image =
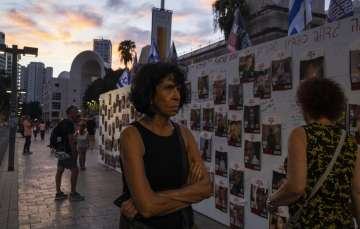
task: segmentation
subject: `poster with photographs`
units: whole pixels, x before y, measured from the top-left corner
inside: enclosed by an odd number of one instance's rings
[[[323,78],[324,76],[324,57],[322,56],[316,58],[307,60],[302,60],[300,63],[300,80],[302,81],[307,79],[318,78]]]
[[[243,89],[242,84],[238,83],[233,83],[235,84],[229,84],[228,93],[228,102],[229,110],[242,110],[243,106]]]
[[[228,129],[227,123],[228,125],[227,118],[227,112],[224,107],[216,107],[215,112],[215,136],[222,137],[227,137],[227,127]]]
[[[203,131],[207,131],[211,132],[214,131],[215,117],[214,109],[211,104],[206,104],[204,108],[203,106],[202,124],[202,127]]]
[[[360,90],[360,50],[352,50],[354,51],[350,51],[350,73],[351,89],[354,90]]]
[[[272,90],[275,91],[287,90],[292,89],[292,60],[290,57],[284,59],[272,61],[271,77],[272,81]]]
[[[281,171],[275,171],[274,169],[273,173],[272,182],[272,193],[276,192],[286,181],[286,175],[283,171],[279,172]]]
[[[209,97],[209,85],[210,87],[209,76],[207,75],[203,75],[198,78],[198,98],[201,99],[208,99]]]
[[[239,75],[241,83],[253,82],[255,79],[256,74],[255,69],[255,56],[254,54],[250,54],[245,56],[240,57],[239,62]]]
[[[241,147],[242,141],[242,122],[240,119],[240,115],[238,114],[229,114],[228,125],[228,129],[227,142],[229,146],[240,147]]]
[[[240,198],[244,198],[244,170],[240,168],[240,163],[236,162],[233,162],[229,171],[229,182],[230,194],[231,194]]]
[[[215,105],[226,104],[226,79],[224,74],[221,74],[219,73],[213,82],[213,97],[214,103]]]
[[[224,152],[224,149],[221,147],[220,146],[218,151],[217,149],[215,152],[215,174],[219,176],[227,177],[228,173],[228,157],[227,152]]]
[[[287,218],[283,216],[276,214],[270,214],[269,217],[269,229],[286,229]]]
[[[261,171],[261,147],[260,136],[250,135],[246,135],[244,144],[245,146],[244,151],[244,155],[245,167],[249,169]]]
[[[268,218],[268,214],[266,206],[266,201],[268,197],[268,191],[267,186],[265,181],[261,179],[253,179],[251,185],[250,204],[250,208],[252,213],[262,217],[264,218]]]
[[[185,82],[185,104],[190,104],[192,100],[192,93],[191,82]]]
[[[190,115],[190,129],[194,131],[200,131],[200,127],[201,121],[200,117],[201,115],[201,111],[200,106],[193,106],[195,107],[191,108]]]
[[[206,162],[211,163],[212,157],[212,138],[211,134],[204,132],[206,133],[202,133],[200,137],[200,150],[201,156],[205,163]]]
[[[258,101],[256,100],[250,99],[248,103],[244,106],[244,129],[245,133],[260,133],[260,106]]]
[[[360,145],[360,105],[358,104],[349,104],[349,133],[353,136],[354,136],[356,140],[358,145]]]
[[[240,202],[242,201],[237,198],[232,199],[229,206],[230,216],[230,228],[233,229],[244,229],[245,227],[244,221],[245,217],[244,206],[244,202]]]
[[[225,213],[229,212],[228,211],[228,188],[224,185],[226,184],[225,181],[221,180],[215,183],[215,207],[221,211]]]
[[[276,155],[281,155],[281,139],[282,141],[281,134],[281,125],[277,117],[273,116],[269,116],[263,119],[262,130],[262,143],[263,153],[267,154]]]
[[[265,69],[257,72],[257,75],[255,79],[253,89],[254,97],[256,97],[262,99],[266,99],[271,98],[271,86],[270,69]]]
[[[206,168],[208,172],[210,178],[211,194],[213,196],[215,195],[214,190],[214,172],[212,167],[208,166],[206,166]]]

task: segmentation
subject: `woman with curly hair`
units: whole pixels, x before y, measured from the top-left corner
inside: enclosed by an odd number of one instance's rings
[[[180,126],[169,119],[175,116],[185,101],[185,79],[181,70],[175,65],[162,63],[144,65],[135,76],[131,88],[130,99],[138,112],[142,113],[143,117],[122,131],[120,139],[120,151],[124,182],[124,192],[130,198],[122,204],[120,228],[124,229],[135,223],[141,228],[166,229],[185,229],[193,227],[193,215],[191,204],[198,202],[210,196],[211,189],[209,176],[200,155],[198,147],[192,134],[186,127]]]
[[[352,209],[350,202],[354,205],[356,221],[360,224],[360,152],[353,137],[346,135],[344,130],[337,126],[336,122],[344,110],[346,102],[345,96],[339,85],[330,79],[320,78],[315,78],[303,81],[297,90],[297,100],[301,107],[306,125],[294,129],[289,136],[288,148],[287,177],[285,184],[268,199],[268,207],[270,211],[274,210],[279,206],[289,205],[290,221],[296,218],[296,222],[292,222],[293,228],[311,229],[320,228],[354,228]],[[310,199],[308,199],[314,187],[327,168],[339,144],[342,134],[344,134],[344,141],[340,153],[322,185]]]

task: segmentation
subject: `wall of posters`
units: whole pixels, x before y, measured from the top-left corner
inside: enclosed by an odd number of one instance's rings
[[[360,142],[360,42],[360,17],[354,17],[318,27],[297,35],[276,40],[207,60],[188,67],[187,87],[191,88],[191,98],[187,98],[188,103],[183,107],[183,113],[188,114],[187,122],[198,143],[202,157],[214,181],[214,196],[193,206],[195,210],[232,228],[282,228],[288,217],[287,208],[281,208],[275,215],[268,215],[264,204],[267,196],[279,188],[285,173],[283,164],[287,156],[287,143],[289,134],[295,127],[305,124],[301,112],[296,102],[296,90],[301,81],[314,77],[325,77],[330,78],[341,84],[348,98],[347,112],[339,123]],[[173,119],[184,123],[184,116],[180,114]]]

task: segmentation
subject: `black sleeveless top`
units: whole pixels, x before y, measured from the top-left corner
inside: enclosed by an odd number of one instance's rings
[[[137,128],[142,138],[145,150],[144,157],[143,157],[146,176],[153,191],[156,192],[174,189],[180,189],[183,185],[182,168],[182,157],[180,148],[181,146],[177,135],[175,129],[170,136],[159,136],[143,126],[138,122],[131,123],[131,125]],[[164,216],[157,216],[146,219],[139,219],[145,224],[155,229],[181,229],[182,215],[180,211],[175,212]],[[130,194],[124,175],[123,174],[124,193]],[[187,211],[192,211],[191,207],[188,207]]]

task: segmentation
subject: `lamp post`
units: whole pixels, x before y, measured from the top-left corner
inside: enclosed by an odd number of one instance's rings
[[[38,52],[38,49],[33,47],[25,47],[19,50],[17,45],[12,45],[12,48],[8,47],[4,44],[0,44],[0,51],[12,54],[12,65],[11,88],[10,110],[9,125],[9,148],[8,167],[8,171],[14,171],[15,144],[16,136],[16,130],[17,124],[16,126],[17,108],[17,87],[16,83],[17,79],[17,65],[18,61],[17,57],[21,54],[24,55],[28,54],[37,56]]]

